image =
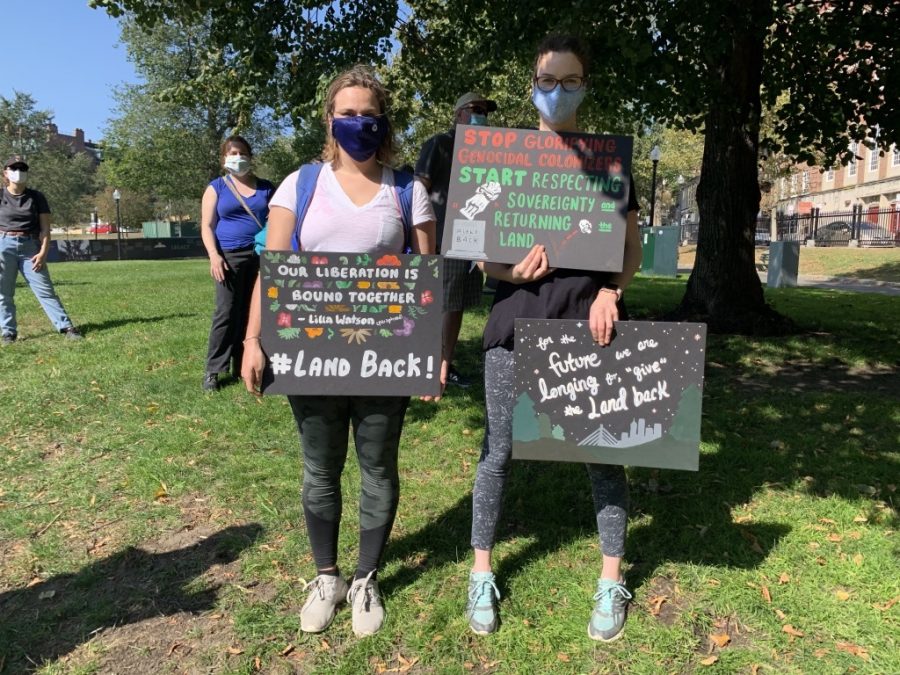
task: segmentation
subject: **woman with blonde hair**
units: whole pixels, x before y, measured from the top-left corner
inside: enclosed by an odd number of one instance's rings
[[[353,632],[359,636],[373,634],[381,628],[385,616],[375,576],[394,521],[399,498],[398,448],[409,397],[385,396],[328,396],[326,391],[288,397],[299,432],[303,454],[303,510],[317,573],[301,612],[301,629],[306,632],[324,631],[345,599],[351,605]],[[314,189],[299,232],[297,191],[300,169],[285,179],[272,198],[266,249],[370,253],[374,256],[404,252],[407,242],[413,253],[434,253],[435,217],[423,185],[413,184],[410,231],[407,236],[394,185],[400,177],[389,166],[393,153],[393,133],[388,114],[387,92],[369,68],[358,66],[338,76],[329,86],[323,111],[327,137]],[[342,507],[341,482],[351,426],[361,473],[359,551],[357,566],[349,586],[340,573],[336,556]],[[260,347],[260,302],[258,290],[253,294],[242,372],[248,390],[257,393],[266,359]]]

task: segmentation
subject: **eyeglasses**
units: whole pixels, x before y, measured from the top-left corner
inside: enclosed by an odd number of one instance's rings
[[[572,92],[577,91],[583,87],[586,81],[586,77],[570,75],[562,79],[558,79],[549,75],[539,75],[534,77],[534,82],[539,90],[547,93],[551,92],[560,84],[565,91]]]

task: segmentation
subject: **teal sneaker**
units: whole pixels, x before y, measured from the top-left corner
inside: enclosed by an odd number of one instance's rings
[[[606,579],[599,579],[596,592],[593,597],[595,604],[588,627],[588,634],[591,639],[606,642],[614,641],[622,635],[626,616],[626,609],[628,602],[634,596],[626,589],[625,584]]]
[[[474,633],[481,635],[486,635],[496,631],[499,621],[496,604],[500,597],[499,591],[496,585],[494,573],[488,572],[471,572],[469,577],[467,610],[466,611],[470,626]]]

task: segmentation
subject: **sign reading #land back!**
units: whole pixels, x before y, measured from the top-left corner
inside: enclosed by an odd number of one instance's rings
[[[457,125],[442,248],[446,257],[507,263],[518,263],[535,244],[545,244],[551,267],[620,272],[622,268],[632,151],[632,137]]]
[[[592,340],[587,321],[517,319],[515,350],[516,399],[513,426],[513,458],[587,462],[694,470],[698,469],[706,326],[698,323],[616,322],[616,335],[609,346],[601,348]]]
[[[441,266],[439,256],[386,254],[377,258],[368,254],[265,251],[261,259],[261,284],[262,348],[268,358],[262,389],[267,394],[344,395],[437,395],[440,390],[441,319],[442,297]]]

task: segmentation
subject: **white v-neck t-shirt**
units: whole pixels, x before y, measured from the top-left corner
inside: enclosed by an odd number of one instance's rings
[[[399,203],[394,188],[393,169],[383,167],[380,189],[370,202],[361,206],[355,205],[337,181],[331,163],[323,164],[301,231],[301,248],[305,251],[324,251],[379,254],[403,252],[404,234]],[[436,218],[425,187],[417,180],[413,186],[412,205],[412,224],[415,228]],[[268,206],[286,208],[296,215],[297,209],[296,193],[299,170],[286,177],[274,194]]]

